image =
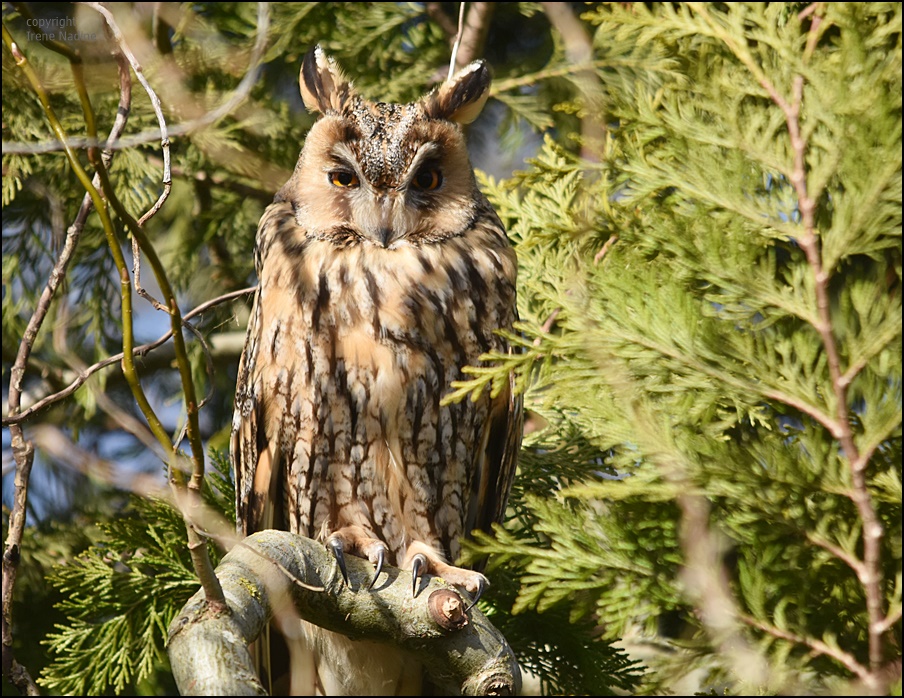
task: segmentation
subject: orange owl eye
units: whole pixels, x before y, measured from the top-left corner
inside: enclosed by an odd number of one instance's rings
[[[443,181],[441,173],[436,169],[425,169],[417,173],[414,178],[413,183],[416,189],[431,191],[437,189]]]
[[[340,170],[338,171],[333,171],[329,173],[329,180],[334,186],[346,188],[351,188],[359,186],[359,180],[356,174],[353,173],[346,170]]]

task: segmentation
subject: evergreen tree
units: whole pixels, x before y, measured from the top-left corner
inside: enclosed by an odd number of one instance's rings
[[[468,546],[468,556],[490,555],[491,587],[481,605],[547,694],[672,691],[686,674],[729,692],[900,692],[901,602],[901,4],[894,3],[586,4],[540,3],[471,4],[465,28],[486,43],[467,44],[493,66],[495,104],[471,135],[472,146],[498,141],[511,158],[531,128],[544,135],[541,148],[520,173],[481,176],[481,184],[511,234],[519,256],[519,355],[488,357],[449,400],[496,387],[514,370],[529,409],[528,430],[506,524]],[[290,173],[310,120],[297,97],[297,72],[304,51],[318,42],[348,68],[362,92],[405,101],[442,76],[456,24],[451,4],[403,3],[160,4],[154,16],[138,5],[115,12],[122,42],[104,36],[105,21],[93,8],[16,3],[3,21],[3,388],[16,387],[17,351],[26,337],[25,400],[59,392],[89,365],[121,352],[132,323],[114,252],[133,237],[157,252],[183,312],[253,283],[251,252],[258,216]],[[34,486],[12,617],[15,656],[48,692],[171,691],[162,649],[168,622],[198,586],[180,513],[142,496],[86,508],[100,528],[85,527],[84,501],[41,502]],[[197,439],[183,449],[198,461],[201,437],[215,449],[224,447],[247,303],[230,297],[196,317],[184,352],[168,343],[136,362],[153,416],[135,409],[135,380],[113,368],[94,372],[84,385],[19,424],[3,419],[21,473],[27,442],[38,446],[37,470],[57,462],[83,466],[96,475],[105,457],[155,469],[186,423]],[[123,94],[111,46],[129,46],[159,98],[171,135],[172,193],[138,232],[128,221],[150,211],[163,188],[164,154],[151,101],[136,79],[123,140],[109,166],[109,223],[89,214],[53,302],[39,300],[53,266],[65,253],[86,189],[76,164],[92,175],[100,166],[84,141],[113,128]],[[228,465],[213,457],[215,482],[204,489],[210,505],[229,511]],[[38,611],[52,597],[64,618],[49,632]],[[36,520],[53,505],[72,510],[54,523]],[[63,133],[73,141],[75,163],[52,143]],[[29,340],[28,322],[43,304],[44,327]],[[195,418],[185,399],[189,387],[206,400]],[[105,477],[104,500],[126,480]],[[154,265],[145,249],[143,283]],[[183,411],[163,408],[175,396]]]

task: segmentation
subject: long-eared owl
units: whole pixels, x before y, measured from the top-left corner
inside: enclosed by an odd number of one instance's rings
[[[513,479],[522,426],[520,399],[509,389],[452,404],[440,404],[452,385],[485,352],[511,350],[497,330],[510,329],[515,318],[516,257],[499,219],[477,187],[460,126],[476,118],[488,96],[490,77],[485,63],[475,62],[418,102],[401,105],[370,101],[358,94],[333,61],[318,46],[305,56],[299,80],[305,107],[321,115],[308,134],[293,174],[260,219],[254,255],[259,281],[239,370],[231,446],[236,478],[238,528],[245,535],[268,528],[285,529],[327,543],[341,568],[345,554],[366,557],[379,569],[384,562],[422,574],[431,573],[478,595],[487,581],[479,571],[454,567],[462,537],[501,520]],[[293,679],[293,690],[328,694],[383,695],[420,692],[419,669],[385,647],[350,640],[302,623],[310,654],[309,677]]]

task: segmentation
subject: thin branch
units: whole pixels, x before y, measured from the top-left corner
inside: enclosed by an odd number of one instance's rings
[[[598,265],[607,254],[612,247],[618,240],[619,238],[617,234],[612,234],[600,250],[594,257],[594,264]]]
[[[269,10],[269,3],[260,2],[258,6],[258,27],[248,71],[227,100],[220,106],[196,118],[169,128],[169,138],[188,134],[213,123],[231,113],[246,99],[257,80],[261,67],[270,23]],[[5,153],[34,154],[59,151],[68,148],[83,149],[99,145],[96,139],[89,138],[70,138],[64,144],[59,138],[45,142],[26,144],[3,141],[2,148]],[[161,140],[162,134],[159,129],[150,129],[133,135],[115,139],[109,146],[113,150],[125,149]]]
[[[757,390],[764,398],[771,399],[795,409],[811,417],[830,432],[836,438],[841,432],[841,426],[832,417],[821,410],[817,407],[804,400],[780,391],[772,389],[763,389],[761,388]]]
[[[33,445],[25,439],[22,428],[17,424],[10,424],[11,444],[16,464],[13,504],[10,513],[8,535],[4,546],[2,600],[2,636],[3,672],[25,694],[38,695],[37,688],[27,670],[15,660],[12,650],[12,595],[18,571],[19,551],[25,524],[28,486],[33,459]],[[34,342],[47,314],[56,291],[64,280],[92,205],[92,199],[87,192],[75,220],[67,231],[63,246],[20,342],[16,358],[10,371],[10,384],[8,394],[8,413],[12,416],[20,412],[23,377]],[[47,98],[36,75],[4,24],[3,38],[18,66],[26,75],[36,90],[48,117],[52,116]],[[127,70],[124,74],[120,63],[120,105],[107,141],[115,140],[123,131],[131,105],[131,93]],[[68,48],[53,41],[49,48],[62,53],[70,59],[75,79],[79,81],[81,60],[77,53],[71,56]],[[105,150],[104,157],[111,159],[112,153]],[[85,99],[84,89],[79,89],[80,98]],[[57,122],[58,135],[63,134]]]
[[[814,2],[798,15],[798,21],[803,22],[803,20],[812,15],[811,25],[808,34],[808,39],[804,54],[804,62],[808,61],[815,49],[822,31],[823,31],[822,24],[826,2]]]
[[[790,181],[796,192],[804,233],[799,242],[805,253],[813,274],[819,319],[816,328],[821,337],[826,356],[836,404],[836,419],[841,431],[836,435],[850,464],[853,486],[852,498],[863,523],[864,564],[865,569],[859,577],[865,589],[869,624],[869,653],[871,670],[877,671],[883,658],[881,636],[875,632],[883,616],[882,605],[880,557],[880,541],[884,532],[873,505],[865,477],[866,462],[860,459],[849,418],[847,402],[847,386],[842,377],[840,351],[834,334],[829,293],[830,274],[823,269],[819,241],[816,231],[815,214],[816,203],[809,194],[806,177],[806,154],[808,145],[801,132],[799,119],[803,96],[804,77],[798,75],[793,82],[793,102],[785,111],[789,135],[794,155],[794,164]]]
[[[896,624],[902,618],[902,607],[899,601],[898,607],[890,611],[886,618],[880,622],[877,628],[877,632],[884,633]]]
[[[495,3],[489,2],[472,2],[465,17],[460,18],[460,29],[457,40],[458,47],[454,59],[453,69],[456,70],[464,67],[476,60],[484,54],[484,48],[491,20],[495,7]],[[462,9],[468,3],[461,3]],[[449,70],[451,75],[454,70]]]
[[[452,81],[457,67],[457,56],[462,37],[466,2],[459,2],[459,14],[458,18],[457,31],[452,45],[450,61],[450,65],[448,70],[447,81]]]
[[[7,426],[20,423],[30,418],[54,404],[68,397],[80,387],[95,373],[102,369],[121,362],[124,357],[124,353],[118,353],[89,366],[79,373],[76,379],[63,389],[39,400],[27,409],[15,414],[10,414],[2,419],[2,425]],[[186,321],[220,304],[244,295],[253,294],[257,289],[257,285],[224,294],[199,305],[182,318]],[[133,355],[137,357],[145,355],[163,344],[173,336],[173,331],[169,330],[156,340],[133,348]]]
[[[837,661],[847,668],[850,672],[856,675],[866,684],[870,684],[872,675],[868,669],[858,662],[854,656],[838,648],[827,644],[817,639],[798,635],[778,628],[749,616],[742,614],[738,617],[741,621],[774,637],[808,647],[818,655],[826,655]]]
[[[865,567],[862,562],[855,556],[848,553],[838,546],[807,530],[806,535],[807,540],[830,553],[841,560],[853,570],[862,581],[865,571]]]
[[[13,504],[9,517],[9,529],[2,561],[2,630],[0,634],[2,641],[2,673],[25,695],[39,695],[36,683],[26,668],[17,662],[14,655],[12,629],[13,625],[12,608],[12,599],[20,558],[21,541],[26,519],[28,482],[33,463],[34,449],[32,444],[24,439],[21,429],[17,429],[17,433],[12,434],[12,449],[16,465],[14,484]],[[5,35],[6,29],[4,24],[3,30]]]
[[[93,9],[102,15],[120,50],[126,57],[136,76],[148,95],[154,112],[157,118],[161,136],[161,148],[163,156],[163,191],[151,209],[139,219],[139,226],[143,224],[159,211],[165,201],[168,197],[171,189],[172,183],[170,164],[170,143],[167,131],[167,126],[160,100],[145,76],[141,65],[136,57],[129,47],[113,15],[106,7],[96,2],[83,2],[84,5]],[[136,276],[136,287],[141,295],[140,289]]]
[[[170,153],[170,143],[167,131],[167,126],[160,99],[146,78],[142,66],[124,38],[123,34],[113,15],[106,7],[96,2],[86,2],[81,3],[101,14],[120,51],[126,58],[148,96],[159,125],[161,136],[161,148],[163,160],[163,190],[151,209],[138,219],[138,225],[141,226],[158,212],[169,195],[172,184]],[[132,242],[134,286],[138,295],[148,301],[158,310],[166,311],[165,306],[150,295],[140,282],[140,255],[138,241],[133,235]]]

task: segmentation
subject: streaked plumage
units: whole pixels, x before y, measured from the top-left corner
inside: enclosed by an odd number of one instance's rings
[[[483,352],[508,349],[496,330],[510,328],[515,318],[516,258],[498,218],[476,185],[459,124],[475,119],[486,98],[490,78],[484,63],[475,63],[437,91],[410,105],[372,103],[357,94],[330,59],[317,49],[305,57],[300,85],[307,108],[323,114],[308,135],[294,174],[261,218],[255,252],[259,283],[239,371],[231,448],[236,472],[238,526],[243,534],[276,527],[325,541],[338,541],[346,552],[376,560],[382,548],[387,563],[410,569],[415,552],[425,556],[428,571],[473,591],[480,586],[480,573],[450,566],[460,552],[460,538],[502,519],[521,438],[521,402],[506,389],[495,400],[485,393],[477,400],[442,406],[440,400]],[[357,643],[309,626],[305,632],[315,649],[316,676],[307,688],[356,695],[420,691],[418,676],[401,676],[406,663],[385,648]]]

